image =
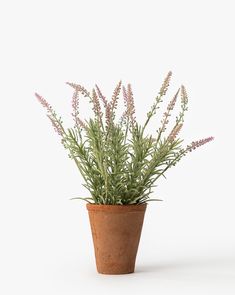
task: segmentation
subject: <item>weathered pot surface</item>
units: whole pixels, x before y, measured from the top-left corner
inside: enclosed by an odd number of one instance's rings
[[[135,268],[135,262],[145,214],[147,204],[135,205],[107,205],[87,204],[94,246],[97,270],[99,273],[106,274],[122,274],[133,273]]]

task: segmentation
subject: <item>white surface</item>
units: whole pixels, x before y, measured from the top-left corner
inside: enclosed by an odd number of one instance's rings
[[[0,293],[6,295],[11,294],[130,294],[231,294],[235,294],[234,176],[234,50],[234,14],[233,1],[2,1],[0,10],[1,50],[0,60],[1,134],[0,261]],[[170,95],[182,82],[186,85],[190,98],[189,107],[184,130],[182,134],[187,142],[213,135],[216,141],[191,154],[168,173],[168,179],[160,182],[155,195],[165,199],[160,203],[150,203],[147,212],[137,262],[135,274],[123,276],[104,276],[96,274],[90,230],[84,202],[68,201],[71,196],[83,196],[87,194],[81,184],[81,179],[74,164],[70,161],[33,94],[36,90],[48,99],[58,112],[62,114],[66,123],[70,123],[69,118],[72,90],[63,83],[69,81],[84,84],[88,89],[97,82],[106,94],[110,96],[118,79],[133,83],[138,119],[143,120],[168,70],[172,70],[174,74]],[[88,110],[84,103],[83,114]]]

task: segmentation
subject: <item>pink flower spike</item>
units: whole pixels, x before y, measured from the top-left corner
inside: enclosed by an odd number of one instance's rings
[[[97,117],[97,119],[98,117],[100,121],[103,114],[102,113],[100,104],[98,96],[94,88],[92,91],[92,98],[93,106],[93,110],[95,113]]]
[[[107,105],[105,112],[106,124],[107,127],[109,127],[111,123],[111,103],[110,101]]]
[[[79,118],[76,119],[78,124],[83,128],[86,129],[86,124]]]
[[[210,137],[196,141],[194,141],[189,145],[187,146],[187,150],[191,152],[197,148],[215,139],[212,136]]]
[[[112,96],[111,102],[111,106],[112,112],[117,108],[117,102],[121,89],[122,82],[121,79],[115,88]]]
[[[181,124],[177,124],[172,130],[169,136],[168,137],[168,141],[173,142],[175,140],[179,133],[183,125],[182,122]]]
[[[163,83],[159,92],[160,97],[161,96],[164,96],[166,93],[168,89],[172,75],[172,73],[173,72],[169,71]]]
[[[52,108],[50,104],[41,96],[37,93],[35,93],[35,95],[38,100],[42,105],[44,107],[48,110],[47,111],[51,113],[52,112]]]
[[[65,83],[70,86],[76,90],[77,90],[82,93],[85,97],[90,97],[90,93],[82,86],[78,84],[67,82]]]
[[[76,89],[74,92],[72,99],[72,105],[73,113],[74,115],[78,113],[79,101],[79,91]]]
[[[100,89],[96,84],[95,86],[99,97],[103,102],[105,108],[106,108],[108,104],[108,102],[106,98],[102,93]]]
[[[127,98],[128,108],[127,112],[128,110],[128,115],[130,116],[131,120],[132,128],[136,122],[135,113],[135,109],[134,100],[131,84],[128,84],[127,87]]]
[[[126,112],[127,114],[128,104],[128,98],[127,91],[124,85],[123,84],[122,91],[123,89],[123,94],[124,104],[126,108]]]
[[[184,85],[181,85],[181,101],[183,104],[187,104],[188,102],[188,97],[186,89]]]
[[[121,120],[128,119],[128,117],[133,128],[136,122],[135,111],[134,99],[132,90],[131,85],[132,84],[128,84],[127,86],[127,90],[125,86],[122,87],[123,93],[124,104],[126,109],[121,118]]]
[[[51,122],[53,126],[55,131],[61,136],[63,135],[63,131],[60,126],[58,122],[53,118],[49,115],[47,115]]]
[[[179,88],[178,90],[171,101],[169,103],[167,107],[168,112],[169,112],[174,109],[175,104],[180,90]]]
[[[72,111],[73,109],[72,116],[73,117],[75,124],[75,126],[85,128],[85,124],[79,117],[79,91],[77,88],[74,92],[72,99]]]

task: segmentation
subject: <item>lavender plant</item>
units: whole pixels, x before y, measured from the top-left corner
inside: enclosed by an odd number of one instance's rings
[[[47,111],[47,115],[60,138],[64,148],[68,150],[69,157],[74,161],[84,180],[84,185],[90,193],[90,197],[84,198],[79,198],[91,203],[123,205],[130,204],[140,204],[157,199],[149,198],[156,182],[161,176],[165,177],[167,170],[178,163],[186,154],[211,141],[214,137],[210,137],[190,143],[184,147],[178,135],[183,126],[185,113],[188,109],[188,97],[185,87],[181,86],[171,100],[162,116],[161,123],[155,135],[150,135],[145,132],[150,121],[156,114],[167,92],[172,75],[169,71],[156,97],[143,125],[139,124],[136,120],[134,99],[131,84],[122,87],[121,80],[117,85],[109,102],[97,86],[90,92],[80,85],[72,83],[66,83],[73,88],[72,107],[73,127],[65,129],[62,121],[48,102],[40,94],[35,93],[38,100]],[[84,120],[80,119],[79,108],[80,97],[85,97],[92,105],[94,117]],[[173,128],[166,133],[170,117],[179,96],[181,101],[179,113],[175,120]],[[125,110],[120,119],[116,118],[116,112],[122,91],[124,102]]]

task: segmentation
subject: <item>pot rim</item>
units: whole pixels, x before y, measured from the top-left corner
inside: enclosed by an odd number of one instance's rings
[[[90,203],[86,204],[87,211],[103,211],[115,213],[116,212],[120,213],[123,212],[130,212],[141,211],[145,211],[147,206],[147,203],[141,204],[120,205],[111,205],[95,204],[91,204]]]

